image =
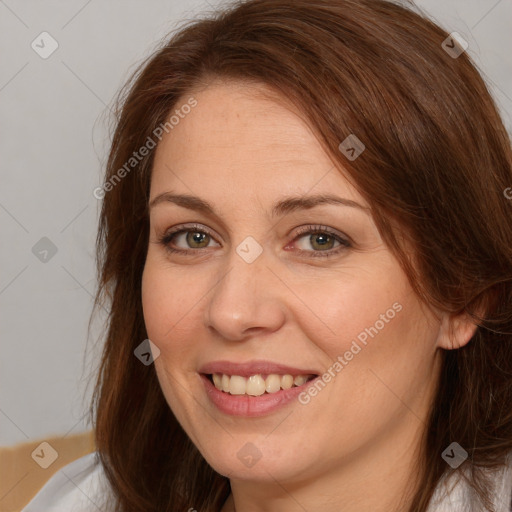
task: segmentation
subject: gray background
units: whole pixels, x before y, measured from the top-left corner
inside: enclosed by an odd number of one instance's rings
[[[1,354],[0,361],[0,445],[5,446],[58,434],[78,433],[89,428],[83,419],[93,387],[86,383],[96,367],[102,330],[101,317],[95,322],[88,343],[87,328],[95,286],[94,245],[100,204],[92,192],[101,182],[101,172],[106,159],[109,136],[109,107],[116,92],[132,71],[180,21],[187,19],[219,2],[170,0],[145,2],[132,0],[28,1],[0,0],[0,42],[2,61],[0,72],[0,147],[1,155],[0,222],[2,230],[0,273]],[[510,0],[423,0],[416,3],[450,32],[457,31],[469,42],[468,52],[476,61],[490,86],[510,134],[512,106],[512,4]],[[45,30],[58,42],[59,48],[49,57],[43,60],[30,45]],[[43,237],[47,237],[58,251],[53,255],[45,244]]]

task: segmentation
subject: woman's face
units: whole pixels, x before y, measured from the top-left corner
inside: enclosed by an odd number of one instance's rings
[[[368,471],[409,454],[424,426],[439,369],[436,353],[440,323],[419,302],[398,262],[383,242],[363,199],[336,168],[305,123],[289,109],[258,94],[258,87],[218,82],[193,95],[198,104],[165,135],[156,150],[150,193],[150,238],[143,278],[142,300],[148,337],[161,351],[154,364],[167,403],[188,435],[215,471],[234,479],[261,481],[302,481],[364,463]],[[217,372],[218,390],[207,375]],[[166,244],[159,241],[172,231],[180,232],[166,239]],[[311,374],[317,378],[303,383]],[[331,201],[317,201],[327,195]]]

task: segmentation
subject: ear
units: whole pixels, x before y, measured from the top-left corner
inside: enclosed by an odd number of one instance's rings
[[[466,345],[471,339],[475,333],[478,327],[474,319],[466,313],[452,314],[445,312],[442,315],[440,327],[436,344],[438,347],[448,350],[458,349]]]

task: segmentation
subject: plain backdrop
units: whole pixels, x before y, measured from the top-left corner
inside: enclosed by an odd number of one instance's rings
[[[94,325],[87,343],[87,329],[95,286],[94,247],[100,203],[92,194],[99,184],[108,149],[110,112],[114,96],[134,68],[154,50],[161,39],[185,20],[218,4],[218,0],[154,0],[150,1],[104,0],[43,1],[37,0],[0,0],[0,143],[1,159],[0,220],[2,231],[0,274],[0,446],[62,434],[78,433],[89,428],[84,419],[92,389],[90,380],[97,365],[96,340],[102,338],[101,315]],[[421,0],[416,3],[449,32],[457,31],[469,42],[468,52],[478,64],[500,108],[509,133],[512,126],[512,2],[508,0]],[[40,56],[57,44],[58,48],[47,58]]]

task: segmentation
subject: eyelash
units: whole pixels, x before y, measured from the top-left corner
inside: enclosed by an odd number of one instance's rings
[[[326,234],[332,237],[341,244],[335,249],[331,249],[323,251],[311,251],[298,249],[299,254],[307,253],[309,257],[331,257],[337,255],[346,249],[352,246],[351,242],[337,234],[325,226],[319,225],[309,225],[299,228],[293,241],[295,241],[306,234]],[[162,245],[169,253],[176,254],[176,253],[184,255],[194,253],[196,253],[202,249],[177,249],[173,248],[169,245],[174,237],[182,233],[193,232],[202,233],[214,238],[213,234],[208,230],[198,225],[181,226],[163,235],[158,239],[158,243]]]

